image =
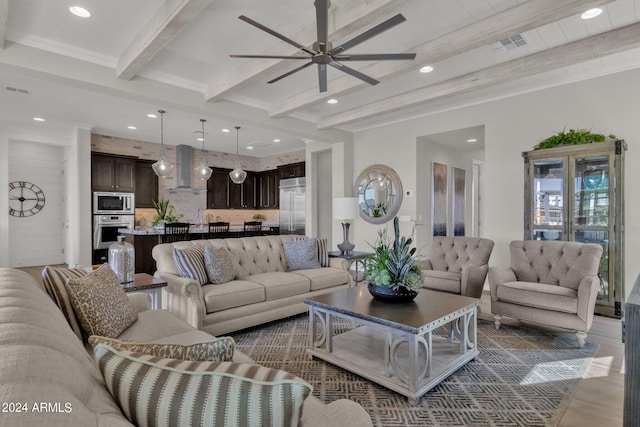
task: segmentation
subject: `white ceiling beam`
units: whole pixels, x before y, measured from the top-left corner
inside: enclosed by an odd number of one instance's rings
[[[330,11],[329,20],[330,39],[339,39],[360,31],[387,16],[396,8],[408,0],[349,0],[334,11]],[[205,93],[205,101],[217,101],[263,77],[281,64],[286,60],[269,60],[263,59],[255,60],[239,59],[237,67],[229,72],[224,79],[217,79],[210,84]],[[316,40],[316,26],[315,21],[295,34],[291,35],[285,34],[288,38],[308,47]],[[260,53],[256,52],[251,53],[266,55],[288,55],[300,52],[286,43],[280,42],[272,48]],[[269,26],[264,21],[259,23]],[[251,31],[261,31],[256,28]],[[312,2],[308,2],[310,7]],[[270,37],[265,33],[265,37]]]
[[[0,50],[4,49],[5,43],[6,24],[8,13],[8,0],[0,0]]]
[[[117,77],[126,80],[130,80],[162,49],[172,40],[201,12],[210,4],[212,0],[167,0],[144,27],[142,31],[123,52],[119,57],[116,70]]]
[[[387,79],[422,65],[433,65],[437,62],[522,32],[528,31],[607,3],[611,3],[614,0],[536,0],[529,1],[476,22],[423,44],[407,51],[417,53],[415,61],[382,61],[357,69],[360,71],[379,80]],[[306,108],[314,104],[348,93],[367,85],[361,81],[349,76],[343,76],[331,81],[327,92],[320,93],[315,89],[307,90],[271,106],[269,113],[269,117],[281,117]]]
[[[588,61],[640,47],[640,22],[600,34],[480,70],[439,83],[377,101],[369,104],[320,119],[317,124],[318,129],[322,130],[346,125],[364,119],[368,119],[455,95],[463,94],[513,80],[527,77],[568,66]]]

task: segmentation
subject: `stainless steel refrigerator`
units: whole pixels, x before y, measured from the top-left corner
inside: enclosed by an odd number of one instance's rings
[[[280,213],[280,234],[305,234],[305,177],[300,178],[293,178],[280,180],[279,186],[280,190],[280,197],[279,201]]]

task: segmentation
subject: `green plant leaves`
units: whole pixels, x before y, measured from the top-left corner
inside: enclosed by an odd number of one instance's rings
[[[567,132],[564,132],[566,128],[559,132],[538,143],[533,149],[536,150],[556,147],[562,145],[574,145],[598,142],[603,142],[608,138],[612,140],[616,139],[615,134],[609,134],[606,138],[604,134],[593,133],[589,130],[583,129],[571,129]]]

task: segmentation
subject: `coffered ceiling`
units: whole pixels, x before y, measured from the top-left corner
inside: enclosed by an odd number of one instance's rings
[[[298,49],[237,18],[242,14],[307,47],[316,40],[314,0],[107,0],[0,0],[0,121],[7,128],[33,127],[32,118],[40,115],[48,121],[37,124],[43,132],[53,132],[71,125],[91,126],[97,133],[142,140],[159,141],[159,122],[145,115],[160,108],[167,110],[164,141],[170,144],[187,143],[199,147],[194,131],[200,128],[199,118],[207,119],[207,148],[235,153],[234,125],[240,125],[241,154],[260,157],[303,148],[306,140],[333,142],[348,139],[350,132],[390,122],[607,74],[640,66],[640,0],[332,0],[329,12],[329,40],[336,46],[401,12],[408,20],[349,50],[350,54],[416,52],[415,61],[349,62],[349,66],[381,81],[374,87],[328,66],[328,92],[319,93],[316,67],[309,67],[271,85],[266,82],[301,65],[300,60],[232,59],[229,54],[296,55]],[[582,20],[579,14],[595,6],[604,9],[600,17]],[[88,19],[69,14],[69,6],[82,6],[92,13]],[[418,72],[426,64],[434,68],[430,73]],[[256,147],[251,152],[244,147],[251,143]],[[338,99],[337,104],[327,104],[329,98]],[[223,135],[221,128],[233,130]]]

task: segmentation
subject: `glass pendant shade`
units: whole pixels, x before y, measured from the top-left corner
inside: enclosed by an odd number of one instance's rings
[[[238,160],[239,132],[240,127],[236,126],[237,139],[236,150],[236,168],[229,173],[231,180],[236,184],[242,184],[246,178],[247,172],[241,169],[239,165]]]
[[[158,113],[160,113],[161,119],[161,155],[159,160],[153,164],[152,163],[152,168],[155,174],[160,177],[168,177],[173,171],[174,165],[167,160],[165,156],[164,146],[163,139],[163,117],[166,111],[164,110],[158,110]]]
[[[207,120],[201,119],[202,127],[202,153],[200,157],[200,161],[199,165],[194,168],[194,172],[195,176],[198,180],[206,181],[210,178],[212,174],[212,170],[207,164],[204,154],[205,149],[205,145],[204,143],[205,139],[204,122]]]

